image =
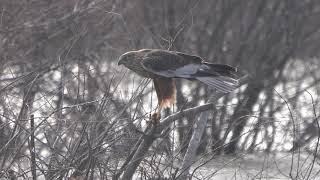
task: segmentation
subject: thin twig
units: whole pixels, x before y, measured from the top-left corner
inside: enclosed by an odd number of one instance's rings
[[[30,144],[29,146],[31,158],[31,167],[32,179],[35,180],[36,180],[37,176],[36,175],[36,161],[35,157],[36,157],[35,149],[36,151],[35,146],[35,140],[34,136],[35,138],[34,131],[34,115],[31,115],[30,118],[30,133],[31,131],[30,140]]]
[[[309,179],[314,166],[315,161],[317,157],[318,148],[320,140],[320,126],[318,121],[318,117],[316,112],[315,105],[313,97],[310,92],[306,90],[306,92],[310,95],[312,103],[314,116],[315,117],[314,121],[316,122],[318,130],[318,134],[316,146],[314,151],[313,154],[314,157],[313,158],[312,164],[309,171],[308,175],[306,179],[307,180]]]

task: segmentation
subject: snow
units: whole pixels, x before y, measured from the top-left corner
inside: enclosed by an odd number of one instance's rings
[[[219,156],[211,160],[206,164],[200,168],[194,173],[194,177],[192,179],[224,180],[240,179],[238,180],[247,179],[277,180],[296,179],[307,179],[308,176],[313,163],[313,156],[306,153],[292,155],[292,153],[278,153],[276,154],[246,154],[234,156]],[[318,158],[315,162],[309,177],[309,179],[320,180],[320,161]],[[196,164],[193,168],[194,170],[201,162]],[[291,178],[290,178],[290,170],[291,172]]]

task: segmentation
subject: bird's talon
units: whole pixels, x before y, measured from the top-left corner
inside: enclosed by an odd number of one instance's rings
[[[151,116],[151,122],[155,124],[159,124],[161,118],[161,114],[156,112],[157,113],[153,113]]]

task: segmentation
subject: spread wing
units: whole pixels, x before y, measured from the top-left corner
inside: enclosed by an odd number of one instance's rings
[[[205,62],[199,57],[178,52],[166,51],[161,51],[152,51],[146,54],[141,62],[142,67],[146,70],[160,76],[170,78],[177,78],[196,79],[222,92],[231,92],[237,87],[238,81],[235,79],[236,75],[235,76],[236,69],[230,66],[221,64],[213,64]]]

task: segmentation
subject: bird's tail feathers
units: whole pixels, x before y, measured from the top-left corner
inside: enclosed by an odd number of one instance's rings
[[[236,75],[237,71],[237,68],[227,65],[223,64],[219,64],[205,63],[205,65],[209,66],[210,70],[209,68],[209,74],[211,70],[211,72],[216,72],[223,76],[227,76],[233,78],[234,78],[238,75]]]
[[[236,89],[238,85],[238,81],[235,79],[229,77],[223,76],[218,76],[214,77],[210,76],[204,76],[195,78],[202,82],[206,84],[211,87],[215,88],[219,91],[224,93],[228,93]]]

